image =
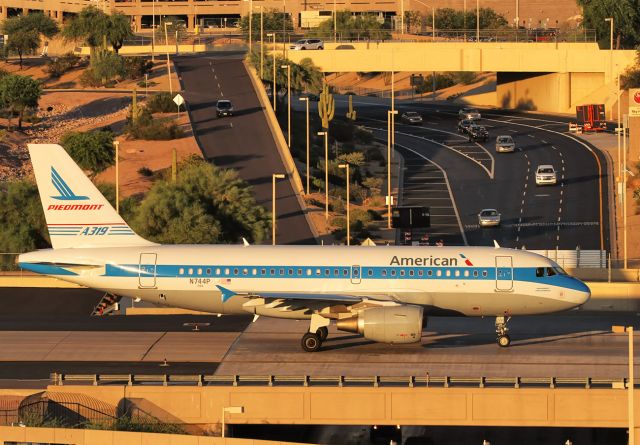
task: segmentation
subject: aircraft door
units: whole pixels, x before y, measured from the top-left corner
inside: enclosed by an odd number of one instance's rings
[[[351,268],[351,283],[354,284],[360,284],[361,282],[361,266],[357,265],[352,265]]]
[[[513,290],[513,271],[512,256],[495,256],[496,270],[496,290],[501,291],[509,291]]]
[[[156,288],[156,268],[157,254],[153,253],[140,253],[139,276],[139,288]]]

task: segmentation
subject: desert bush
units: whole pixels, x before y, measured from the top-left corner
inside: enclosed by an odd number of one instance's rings
[[[173,100],[172,95],[166,92],[162,92],[153,95],[147,100],[146,107],[151,113],[160,113],[177,112],[177,106]]]
[[[113,144],[114,135],[111,131],[96,130],[84,132],[67,132],[61,139],[60,143],[79,166],[86,170],[90,170],[94,175],[102,171],[114,163],[115,151]]]
[[[146,177],[150,177],[154,175],[154,172],[148,167],[144,166],[140,168],[139,168],[137,172],[141,175]]]
[[[153,66],[152,62],[144,58],[140,57],[123,57],[124,76],[128,79],[135,80],[145,76],[145,74],[149,73]]]
[[[130,122],[127,126],[126,132],[134,139],[149,140],[170,140],[180,138],[184,136],[184,131],[174,123],[168,123],[162,120],[157,119],[153,119],[150,121],[142,121],[135,125]]]
[[[57,78],[61,76],[68,71],[77,67],[81,64],[81,58],[71,52],[69,52],[59,57],[54,58],[49,61],[45,69],[46,73],[52,78]]]
[[[478,73],[466,71],[456,72],[450,74],[453,81],[457,84],[461,84],[468,85],[473,83],[476,81]]]

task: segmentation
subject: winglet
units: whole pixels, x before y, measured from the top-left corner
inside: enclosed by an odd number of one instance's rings
[[[495,239],[494,242],[494,247],[496,248],[500,248],[500,247],[497,241]]]
[[[222,286],[218,285],[215,286],[220,290],[222,302],[224,303],[234,296],[238,294],[237,293]]]
[[[243,237],[242,239],[244,247],[250,246],[250,243],[246,240],[247,239]]]

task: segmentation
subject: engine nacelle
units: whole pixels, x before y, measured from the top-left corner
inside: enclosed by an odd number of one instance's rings
[[[354,316],[338,320],[336,326],[339,330],[363,335],[366,339],[384,343],[415,343],[421,340],[423,317],[423,307],[408,305],[399,305],[401,306],[379,307],[368,308],[360,311]]]

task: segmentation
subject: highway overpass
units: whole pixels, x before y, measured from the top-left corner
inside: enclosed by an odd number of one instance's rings
[[[456,72],[461,71],[497,73],[496,106],[503,108],[516,108],[550,112],[572,113],[576,104],[593,103],[606,103],[610,109],[615,99],[614,81],[619,73],[635,62],[636,52],[629,50],[608,51],[599,49],[597,43],[578,43],[560,42],[556,43],[498,42],[373,42],[327,43],[324,51],[288,51],[288,58],[297,64],[304,58],[310,58],[324,72]]]

